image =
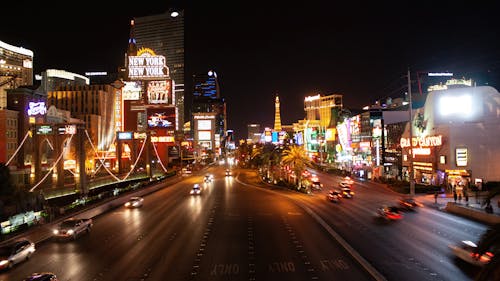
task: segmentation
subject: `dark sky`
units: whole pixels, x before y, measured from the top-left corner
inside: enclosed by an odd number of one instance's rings
[[[187,1],[145,1],[123,6],[103,7],[104,2],[88,1],[63,5],[44,2],[16,1],[2,4],[0,40],[13,45],[27,48],[35,52],[34,68],[37,73],[48,68],[56,68],[82,74],[87,71],[115,71],[123,62],[129,31],[130,18],[160,13],[173,6],[185,8],[186,42],[186,74],[205,73],[211,68],[218,73],[223,95],[227,100],[228,128],[235,130],[238,138],[246,138],[246,124],[259,123],[263,126],[274,126],[274,95],[278,92],[281,102],[281,118],[283,124],[290,124],[304,118],[303,103],[305,95],[322,94],[343,94],[345,108],[357,109],[372,103],[377,99],[389,96],[401,96],[406,90],[406,73],[409,66],[414,79],[417,72],[434,71],[449,71],[466,78],[473,78],[480,84],[487,83],[499,89],[500,73],[499,6],[498,1],[451,2],[438,5],[423,1],[411,1],[407,5],[398,0],[385,5],[383,1],[310,1],[303,2],[280,1]]]

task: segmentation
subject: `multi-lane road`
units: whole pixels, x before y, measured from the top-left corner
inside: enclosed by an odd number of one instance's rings
[[[249,171],[239,170],[231,177],[224,177],[224,168],[220,167],[208,170],[216,177],[212,183],[202,183],[204,175],[194,176],[145,197],[144,206],[137,209],[118,208],[94,218],[94,226],[91,233],[73,241],[47,241],[37,245],[37,250],[31,259],[0,274],[0,280],[20,280],[33,272],[52,271],[62,280],[301,280],[470,280],[477,270],[455,261],[447,245],[462,240],[477,240],[487,226],[425,207],[414,213],[407,213],[402,221],[391,223],[381,223],[374,219],[375,210],[381,204],[395,202],[398,196],[372,183],[360,182],[355,184],[355,199],[345,199],[339,205],[325,200],[326,191],[341,179],[327,175],[319,175],[324,185],[323,190],[309,195],[281,189],[256,187],[248,183]],[[202,186],[202,194],[198,196],[189,195],[189,191],[196,182]]]

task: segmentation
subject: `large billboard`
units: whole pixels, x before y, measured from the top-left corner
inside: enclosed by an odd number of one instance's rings
[[[147,102],[150,104],[172,104],[171,80],[163,80],[161,81],[149,81],[147,85]]]
[[[165,57],[160,55],[156,55],[152,49],[146,48],[142,48],[137,51],[137,56],[128,56],[128,75],[130,80],[161,80],[169,77],[169,71],[166,65],[166,61]]]
[[[164,128],[175,129],[175,107],[167,107],[163,108],[147,108],[147,122],[149,128]]]

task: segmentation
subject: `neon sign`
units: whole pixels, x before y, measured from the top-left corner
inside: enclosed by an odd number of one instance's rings
[[[43,115],[47,113],[47,108],[45,104],[45,102],[29,102],[29,107],[27,111],[28,115],[30,116],[39,115]]]
[[[128,66],[129,78],[138,80],[147,79],[167,78],[169,75],[168,67],[166,65],[166,60],[164,56],[154,54],[154,51],[148,48],[144,48],[138,51],[138,56],[128,56]]]
[[[441,146],[442,144],[442,137],[443,136],[439,135],[437,136],[433,136],[417,137],[413,137],[412,146],[410,143],[409,138],[401,138],[400,140],[400,144],[402,148],[413,146],[414,147],[418,146],[423,147]]]

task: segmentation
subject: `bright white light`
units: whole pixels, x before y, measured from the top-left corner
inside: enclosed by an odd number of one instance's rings
[[[175,11],[170,14],[172,18],[173,16],[174,18],[180,15],[179,14],[177,11]]]
[[[463,116],[467,116],[471,115],[472,111],[472,100],[471,96],[467,95],[455,97],[445,96],[440,99],[439,109],[441,114],[445,116],[451,115],[455,114]]]
[[[429,74],[428,72],[428,76],[453,76],[453,73],[444,72],[434,73],[430,72]]]

